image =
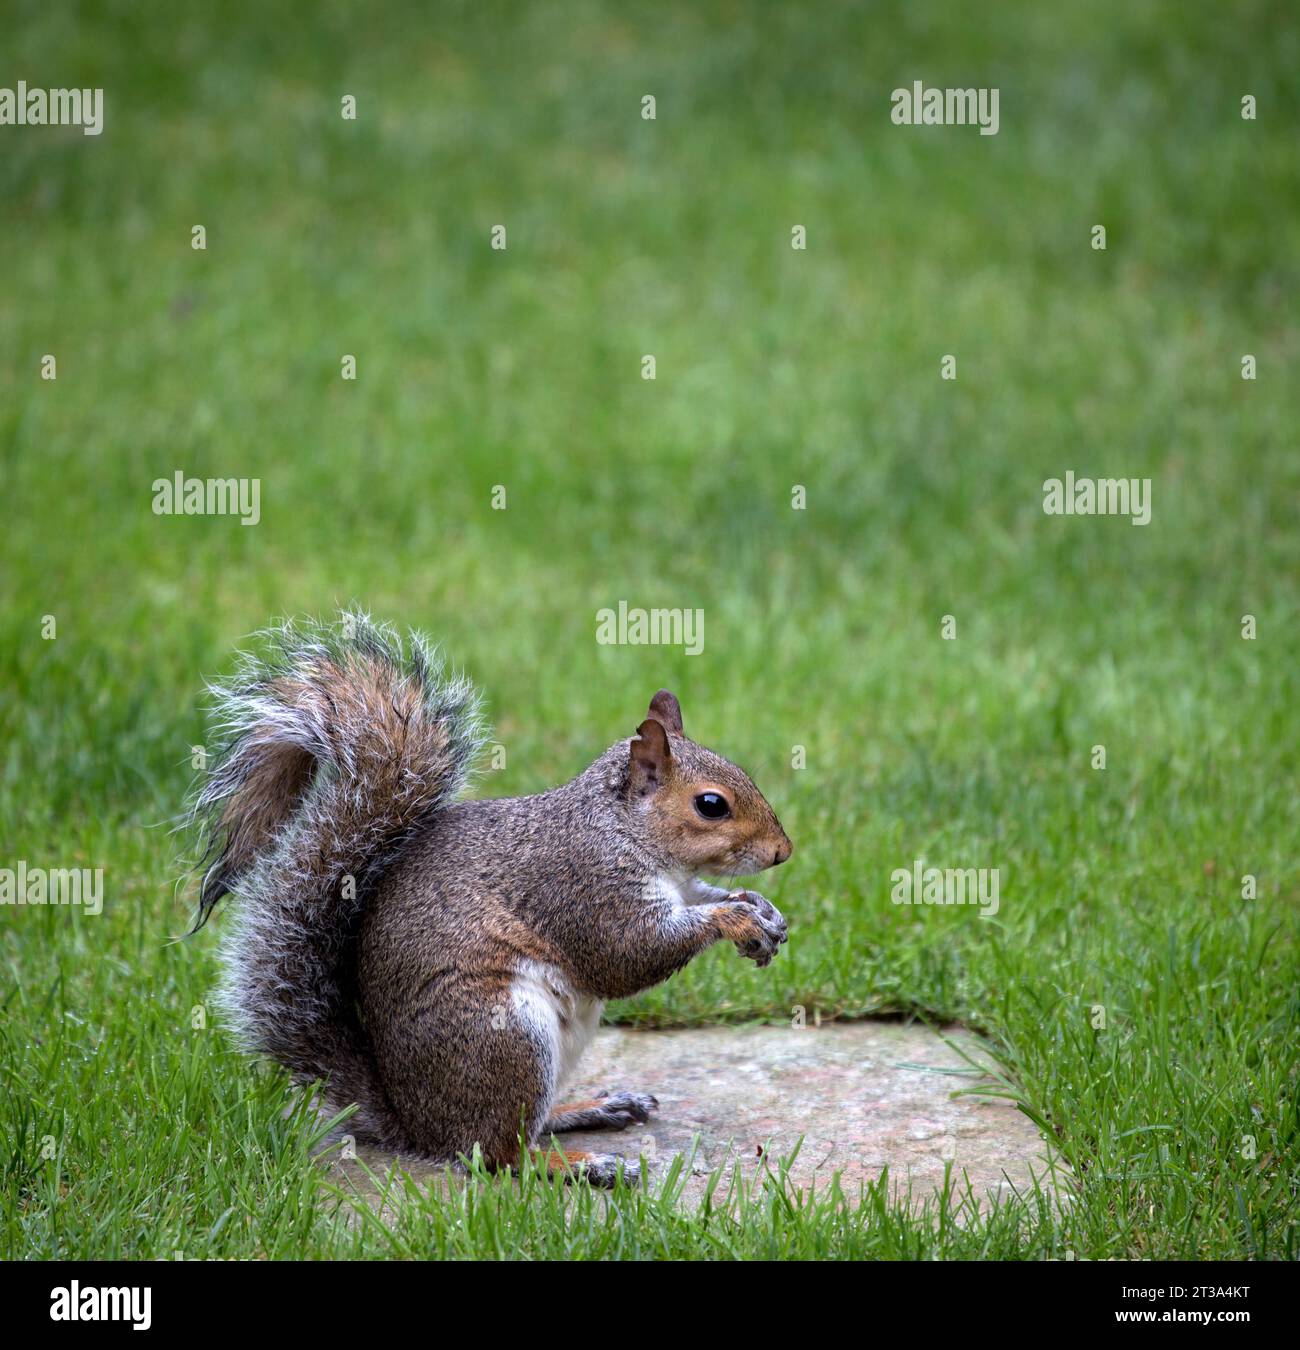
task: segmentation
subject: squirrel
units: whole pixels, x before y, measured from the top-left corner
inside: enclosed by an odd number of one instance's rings
[[[226,893],[237,903],[222,944],[223,974],[217,1000],[244,1048],[283,1064],[300,1085],[322,1080],[324,1105],[335,1112],[357,1106],[348,1128],[359,1141],[428,1161],[451,1163],[477,1148],[493,1170],[519,1165],[521,1120],[527,1147],[548,1174],[584,1175],[597,1186],[640,1181],[638,1162],[620,1155],[542,1149],[539,1142],[563,1131],[644,1123],[659,1102],[644,1092],[615,1092],[577,1103],[556,1101],[610,999],[627,997],[662,982],[720,939],[764,967],[787,939],[786,919],[758,892],[710,886],[700,875],[746,875],[786,862],[793,846],[767,801],[743,769],[685,737],[678,699],[666,689],[655,694],[634,736],[617,742],[570,782],[532,796],[456,801],[486,740],[477,694],[465,678],[451,676],[429,641],[346,611],[340,625],[289,622],[271,633],[271,654],[247,656],[231,682],[210,685],[226,741],[191,809],[207,830],[196,932]]]

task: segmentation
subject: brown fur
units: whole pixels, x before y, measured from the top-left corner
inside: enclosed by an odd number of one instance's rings
[[[227,944],[224,1001],[249,1045],[284,1063],[301,1081],[323,1078],[330,1107],[360,1106],[349,1129],[388,1148],[448,1161],[479,1146],[490,1165],[505,1166],[517,1158],[520,1130],[534,1144],[547,1129],[644,1120],[655,1099],[627,1093],[562,1109],[554,1106],[567,1038],[594,1023],[602,1000],[635,994],[667,978],[720,938],[765,965],[785,939],[785,920],[756,892],[725,892],[696,881],[701,872],[752,873],[787,860],[792,846],[765,799],[742,769],[686,738],[676,697],[660,690],[634,738],[615,744],[572,782],[535,796],[451,803],[476,741],[473,700],[465,685],[445,680],[418,639],[407,658],[389,631],[364,626],[354,644],[288,629],[281,666],[253,669],[227,697],[228,723],[240,732],[201,804],[220,810],[213,846],[220,853],[204,887],[205,912],[224,889],[239,897],[238,923]],[[729,807],[725,819],[705,819],[696,803],[703,792],[717,793]],[[616,1169],[606,1154],[587,1173],[603,1185]]]

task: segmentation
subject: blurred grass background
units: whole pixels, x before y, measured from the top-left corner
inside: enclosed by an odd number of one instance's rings
[[[9,1244],[18,1252],[154,1255],[211,1230],[213,1112],[273,1131],[284,1101],[215,1034],[189,1030],[215,976],[213,935],[166,947],[190,915],[167,822],[180,808],[203,727],[201,687],[267,619],[359,601],[380,617],[431,631],[483,688],[509,763],[478,789],[496,796],[553,785],[634,727],[655,687],[679,692],[689,733],[749,767],[796,840],[796,860],[763,884],[792,922],[790,946],[761,974],[719,951],[612,1015],[661,1023],[899,1011],[965,1019],[990,1033],[1028,1109],[1083,1180],[1079,1206],[1018,1239],[1024,1253],[1296,1255],[1297,420],[1300,19],[1283,3],[917,4],[686,4],[207,5],[200,16],[114,4],[9,4],[3,84],[103,86],[106,130],[0,127],[0,493],[6,506],[0,584],[0,863],[106,868],[106,914],[0,910]],[[915,860],[1002,869],[1002,914],[893,907],[888,875]],[[1065,474],[1152,478],[1153,523],[1044,516],[1041,483]],[[595,610],[619,603],[704,608],[706,651],[595,646]],[[892,126],[889,94],[912,83],[1000,88],[1001,131]],[[260,478],[262,522],[152,514],[152,480],[175,474]],[[249,1199],[203,1254],[292,1254],[295,1245]],[[140,1131],[166,1123],[169,1161],[149,1160]],[[55,1171],[31,1149],[46,1134],[62,1141]],[[309,1199],[302,1243],[325,1241]]]

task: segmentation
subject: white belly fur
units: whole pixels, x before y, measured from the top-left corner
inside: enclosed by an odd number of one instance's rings
[[[572,1077],[582,1053],[597,1029],[603,1009],[603,1001],[578,995],[558,967],[531,960],[523,960],[511,985],[512,1006],[517,1016],[528,1023],[551,1048],[551,1093],[557,1092]]]

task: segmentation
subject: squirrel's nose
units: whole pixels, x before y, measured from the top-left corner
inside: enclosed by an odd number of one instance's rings
[[[772,866],[776,866],[781,864],[788,860],[792,853],[793,847],[788,838],[783,838],[782,842],[775,849]]]

